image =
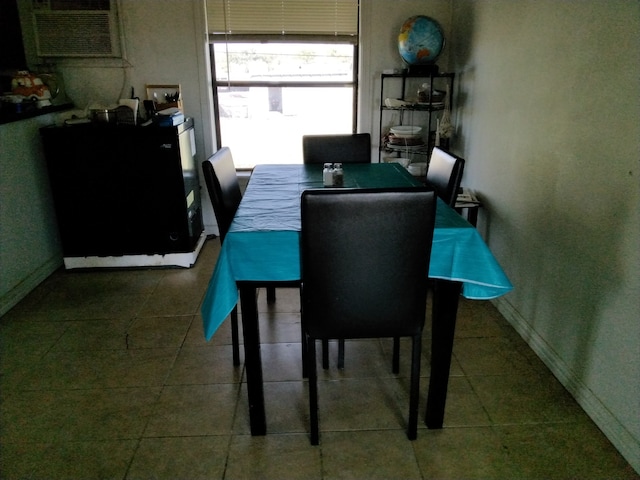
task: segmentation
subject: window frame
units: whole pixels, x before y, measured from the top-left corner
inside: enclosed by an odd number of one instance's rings
[[[212,86],[213,107],[215,120],[216,148],[222,148],[222,137],[220,117],[219,94],[217,90],[221,87],[225,88],[242,87],[285,87],[289,88],[330,87],[352,87],[352,133],[357,133],[358,117],[358,107],[359,79],[358,75],[359,67],[359,32],[355,35],[261,35],[241,34],[237,35],[217,34],[209,34],[209,49]],[[267,80],[218,80],[216,72],[215,53],[215,44],[228,44],[231,43],[311,43],[328,44],[335,43],[352,45],[353,51],[353,64],[352,81],[315,81]],[[242,167],[237,170],[248,170]]]

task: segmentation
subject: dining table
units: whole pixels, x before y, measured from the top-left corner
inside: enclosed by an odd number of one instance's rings
[[[209,340],[240,301],[244,340],[245,366],[251,430],[252,435],[265,435],[267,431],[264,397],[257,302],[257,289],[264,287],[299,287],[301,278],[300,266],[301,195],[306,189],[323,189],[322,164],[262,164],[255,167],[235,216],[223,243],[201,308],[205,339]],[[458,304],[461,295],[468,299],[487,300],[506,294],[514,288],[477,230],[444,202],[438,199],[429,271],[424,273],[433,281],[431,367],[425,421],[428,428],[441,429],[443,424]],[[378,163],[354,164],[344,163],[343,188],[384,188],[422,186],[421,182],[398,163]]]

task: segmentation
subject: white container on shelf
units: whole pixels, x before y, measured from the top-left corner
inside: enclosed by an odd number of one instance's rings
[[[408,167],[411,161],[409,158],[388,156],[384,158],[384,162],[387,163],[398,163],[404,167],[404,169]]]
[[[414,176],[416,176],[421,177],[426,175],[427,169],[427,163],[425,162],[416,162],[418,163],[413,163],[408,166],[407,168],[409,172],[410,173]]]
[[[394,135],[399,138],[411,138],[415,137],[420,136],[422,131],[422,127],[416,126],[406,125],[408,126],[395,126],[390,128],[390,132]]]

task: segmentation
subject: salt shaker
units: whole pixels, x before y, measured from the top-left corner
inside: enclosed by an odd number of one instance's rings
[[[325,187],[329,187],[334,186],[334,172],[333,165],[330,163],[326,163],[324,164],[323,173],[323,184]]]

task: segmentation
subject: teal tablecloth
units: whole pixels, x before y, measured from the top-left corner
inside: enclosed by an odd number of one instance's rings
[[[300,279],[300,253],[299,244],[300,220],[300,199],[303,189],[322,188],[322,165],[260,165],[255,168],[244,196],[223,245],[202,306],[205,338],[209,340],[239,300],[236,281],[294,281]],[[475,228],[448,206],[438,200],[436,222],[428,277],[463,282],[462,295],[471,299],[491,299],[509,292],[513,287]],[[420,185],[400,164],[344,164],[344,188],[392,187]]]

